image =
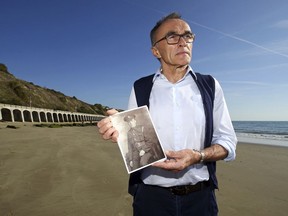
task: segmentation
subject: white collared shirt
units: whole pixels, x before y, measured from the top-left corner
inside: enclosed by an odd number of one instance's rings
[[[169,82],[159,69],[155,74],[149,101],[150,105],[149,109],[151,117],[164,150],[171,150],[176,151],[186,149],[195,149],[200,150],[204,148],[205,130],[205,117],[201,95],[199,90],[193,78],[188,72],[194,73],[191,67],[189,67],[184,77],[176,83]],[[235,159],[236,153],[235,154],[237,140],[228,111],[222,89],[216,79],[215,81],[215,94],[213,115],[214,125],[214,130],[212,144],[219,144],[228,150],[228,157],[224,160],[229,161]],[[141,178],[145,184],[156,185],[166,187],[178,185],[196,184],[197,182],[209,179],[209,173],[206,165],[201,164],[197,164],[189,167],[182,171],[176,173],[151,166],[143,170]],[[131,93],[129,100],[128,109],[136,108],[137,104],[134,89],[133,87]]]

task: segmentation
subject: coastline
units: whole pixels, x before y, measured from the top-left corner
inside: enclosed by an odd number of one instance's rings
[[[21,126],[17,129],[5,128],[2,122],[0,123],[0,214],[5,216],[18,215],[44,216],[57,215],[99,215],[108,216],[112,215],[125,216],[132,215],[132,199],[127,192],[128,176],[117,144],[102,140],[95,126],[77,127],[47,128],[35,127],[31,125]],[[216,192],[219,208],[219,215],[224,216],[232,215],[236,216],[245,215],[270,215],[286,215],[288,211],[287,185],[288,179],[288,147],[268,145],[257,145],[250,143],[239,142],[237,148],[237,159],[232,162],[221,161],[217,163],[217,174],[220,188]]]
[[[273,135],[262,134],[244,133],[236,133],[237,137],[239,143],[246,143],[264,145],[277,146],[288,147],[288,138],[287,136]]]

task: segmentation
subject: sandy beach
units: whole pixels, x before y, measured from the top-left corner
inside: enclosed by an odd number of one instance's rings
[[[101,139],[95,126],[77,127],[48,128],[34,127],[30,125],[22,125],[17,129],[6,128],[4,124],[0,122],[0,216],[65,216],[92,216],[96,215],[107,216],[132,216],[131,198],[127,191],[128,175],[124,166],[117,144]],[[217,173],[220,188],[217,194],[220,216],[256,216],[287,215],[288,209],[288,148],[263,145],[239,143],[237,149],[237,160],[227,163],[223,161],[218,162]]]

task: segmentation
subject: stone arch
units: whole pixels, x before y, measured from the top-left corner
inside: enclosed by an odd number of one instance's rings
[[[47,114],[47,121],[49,122],[53,122],[52,114],[49,112]]]
[[[63,122],[63,117],[61,113],[58,113],[58,116],[59,122]]]
[[[44,112],[40,112],[40,116],[41,122],[47,122],[45,113]]]
[[[19,122],[23,122],[21,111],[17,109],[16,109],[14,110],[13,111],[14,121]]]
[[[24,122],[32,122],[31,115],[30,111],[26,110],[23,111]]]
[[[58,119],[57,113],[53,113],[53,116],[54,122],[59,122]]]
[[[72,122],[72,119],[70,114],[68,114],[68,122]]]
[[[32,114],[33,122],[40,122],[39,116],[37,111],[33,111]]]
[[[12,121],[12,114],[10,109],[4,108],[2,110],[1,108],[2,120],[5,121]]]
[[[63,120],[64,122],[68,122],[67,118],[67,114],[63,114]]]

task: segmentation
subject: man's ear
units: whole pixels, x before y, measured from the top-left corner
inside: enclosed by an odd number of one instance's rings
[[[161,55],[158,50],[154,45],[151,49],[152,53],[156,58],[160,59],[161,57]]]

